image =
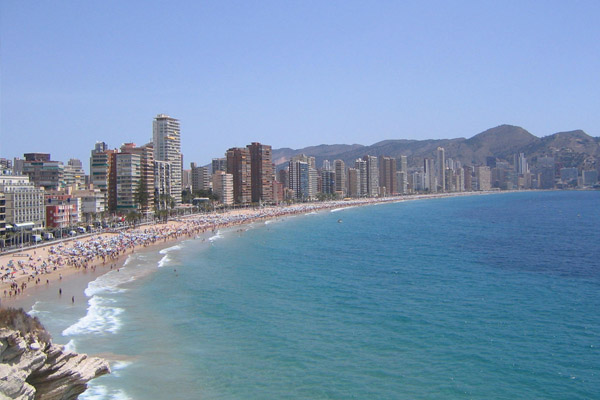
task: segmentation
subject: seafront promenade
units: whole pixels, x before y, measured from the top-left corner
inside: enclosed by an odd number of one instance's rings
[[[193,238],[206,232],[215,231],[219,229],[271,219],[329,209],[344,208],[373,204],[446,197],[454,197],[458,194],[441,194],[385,197],[296,204],[291,205],[232,210],[222,213],[197,214],[174,219],[164,223],[150,224],[122,230],[89,235],[83,238],[51,243],[21,250],[17,253],[0,255],[0,294],[2,298],[2,305],[10,305],[11,301],[17,299],[31,287],[52,284],[62,280],[79,271],[87,270],[120,268],[128,255],[139,249],[162,245],[178,240]],[[486,192],[472,192],[459,195],[485,194]]]

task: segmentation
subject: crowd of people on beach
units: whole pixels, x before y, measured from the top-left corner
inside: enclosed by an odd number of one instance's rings
[[[275,206],[234,210],[223,213],[197,214],[178,218],[168,222],[144,226],[116,232],[106,232],[81,240],[73,240],[55,245],[48,245],[45,251],[45,256],[40,256],[35,249],[30,253],[13,255],[24,259],[18,260],[11,258],[5,265],[0,265],[0,285],[5,286],[4,297],[13,297],[23,293],[29,283],[51,283],[44,277],[68,268],[79,269],[95,269],[96,266],[110,264],[113,268],[122,256],[135,251],[135,249],[168,242],[182,238],[193,238],[208,231],[216,232],[218,229],[270,219],[275,219],[289,215],[315,212],[321,210],[394,201],[399,201],[398,196],[389,198],[371,198],[313,203],[303,203],[284,206]],[[60,272],[58,279],[62,279]]]

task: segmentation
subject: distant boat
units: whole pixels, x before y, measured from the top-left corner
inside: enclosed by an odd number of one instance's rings
[[[342,219],[338,219],[337,223],[338,221],[338,223],[342,223]]]

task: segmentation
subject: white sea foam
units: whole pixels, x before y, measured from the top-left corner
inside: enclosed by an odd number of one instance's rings
[[[170,260],[169,255],[167,254],[165,254],[158,263],[158,268],[161,268],[165,266]]]
[[[84,400],[132,400],[122,389],[116,390],[109,390],[106,386],[100,385],[95,385],[91,384],[85,392],[79,396],[79,399]]]
[[[221,231],[219,229],[215,235],[209,238],[209,241],[212,242],[218,239],[220,239],[224,237],[221,235]]]
[[[121,308],[113,306],[114,300],[98,296],[94,296],[88,300],[89,306],[87,310],[87,314],[62,332],[63,336],[67,336],[87,334],[95,334],[116,333],[121,328],[122,322],[119,316],[124,310]]]
[[[64,346],[64,350],[67,351],[72,352],[76,352],[76,348],[75,341],[76,340],[72,339],[65,345]]]
[[[88,297],[103,293],[120,293],[125,291],[124,289],[120,289],[118,286],[135,280],[135,277],[119,271],[117,270],[113,270],[99,277],[95,280],[89,283],[84,292]]]
[[[167,254],[172,251],[179,250],[182,248],[179,244],[168,248],[163,249],[158,252],[161,254]]]
[[[128,367],[128,366],[132,364],[132,362],[130,361],[115,361],[111,366],[111,374],[114,376],[119,377],[120,375],[120,371]]]
[[[315,215],[318,213],[315,211],[311,211],[313,212],[306,213],[305,215]]]
[[[38,308],[41,304],[41,302],[40,301],[36,301],[32,306],[31,310],[29,312],[30,315],[33,316],[40,316],[44,314],[48,314],[49,312],[41,310],[38,309]]]
[[[270,224],[275,221],[273,220],[266,220],[265,222],[265,226],[266,225]]]
[[[168,248],[163,249],[159,251],[159,255],[160,254],[164,255],[158,263],[158,268],[161,268],[165,266],[171,260],[169,257],[169,253],[175,251],[182,249],[181,243],[176,245]]]
[[[357,206],[349,206],[347,207],[335,208],[329,211],[333,213],[334,212],[338,212],[340,211],[349,209],[359,207]]]

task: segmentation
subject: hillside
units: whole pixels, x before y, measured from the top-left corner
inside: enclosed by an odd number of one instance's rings
[[[287,148],[273,150],[273,159],[275,164],[281,167],[294,155],[303,154],[314,156],[319,168],[324,160],[342,159],[347,165],[352,165],[356,159],[366,155],[398,157],[404,155],[408,157],[409,165],[420,165],[425,157],[435,157],[437,147],[443,147],[446,153],[446,157],[461,161],[464,165],[484,165],[488,156],[511,161],[514,153],[525,153],[533,165],[539,156],[554,156],[559,166],[572,166],[592,168],[600,164],[600,138],[591,137],[581,130],[561,132],[542,138],[537,137],[521,127],[509,125],[501,125],[480,133],[468,139],[463,138],[434,140],[413,140],[399,139],[385,140],[368,146],[356,145],[319,145],[296,150]]]

